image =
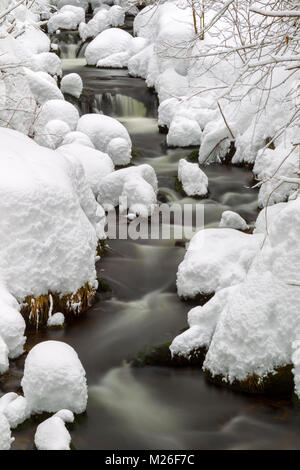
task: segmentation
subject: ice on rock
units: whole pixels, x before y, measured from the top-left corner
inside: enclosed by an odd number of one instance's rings
[[[0,411],[0,450],[9,450],[11,447],[11,445],[14,440],[15,439],[11,437],[11,433],[10,426],[6,417]]]
[[[213,293],[221,289],[241,282],[245,277],[252,261],[255,255],[259,249],[263,238],[261,234],[254,235],[250,235],[228,228],[226,229],[207,229],[199,231],[191,240],[183,261],[179,266],[177,274],[177,287],[179,296],[187,298],[192,298],[199,294],[208,294]]]
[[[102,179],[114,171],[114,165],[112,160],[109,155],[98,150],[81,145],[76,143],[61,146],[57,151],[61,154],[70,159],[77,158],[83,166],[87,181],[96,197],[100,191]]]
[[[94,149],[95,148],[89,137],[85,134],[81,132],[76,131],[72,131],[67,134],[64,138],[62,145],[66,145],[75,143],[81,145],[89,147]]]
[[[68,4],[61,7],[59,11],[51,16],[47,24],[48,28],[48,32],[51,34],[60,29],[73,30],[77,29],[78,25],[85,20],[85,10],[82,8]]]
[[[65,295],[75,293],[87,283],[92,287],[96,283],[95,262],[97,239],[95,230],[97,221],[96,210],[97,204],[91,190],[88,186],[81,165],[73,165],[61,155],[49,149],[40,146],[26,136],[10,129],[0,128],[0,135],[3,151],[1,156],[0,187],[0,212],[1,216],[0,239],[0,273],[6,288],[18,301],[23,302],[27,295],[37,297],[50,292]],[[24,324],[17,301],[10,296],[4,300],[12,309],[0,308],[0,321],[3,317],[4,330],[0,329],[0,334],[8,346],[11,354],[18,351],[23,344]],[[0,299],[4,298],[0,292]]]
[[[78,99],[80,96],[82,92],[83,88],[83,83],[81,77],[76,73],[73,73],[66,75],[62,78],[61,85],[61,91],[70,95],[73,96]]]
[[[108,116],[96,114],[86,114],[80,118],[77,127],[77,131],[82,132],[88,136],[94,145],[96,149],[109,154],[116,165],[125,165],[129,163],[131,159],[131,152],[132,146],[130,137],[125,127],[115,119]],[[118,139],[113,141],[113,139]]]
[[[47,323],[48,327],[59,327],[64,325],[65,321],[65,317],[63,313],[59,312],[52,314],[49,318]]]
[[[208,179],[206,175],[199,167],[198,163],[191,163],[183,159],[179,160],[178,173],[178,178],[182,185],[185,192],[188,196],[205,196],[208,191]]]
[[[36,101],[41,105],[50,100],[62,100],[64,99],[63,95],[57,86],[52,83],[38,72],[34,72],[28,68],[24,68],[24,69],[29,87]]]
[[[154,196],[156,202],[157,184],[157,178],[154,170],[150,165],[144,164],[143,165],[135,166],[118,170],[103,178],[100,187],[100,191],[98,197],[98,201],[106,208],[119,206],[120,197],[127,196],[132,209],[136,209],[139,204],[143,204],[148,214],[150,213],[154,200]],[[134,188],[133,183],[134,179],[136,182],[136,188]]]
[[[40,424],[37,428],[34,440],[37,450],[70,450],[71,438],[70,434],[66,428],[65,423],[68,422],[72,423],[74,421],[74,417],[73,413],[68,410],[61,410],[53,416],[48,419]]]
[[[77,414],[84,413],[87,403],[87,386],[85,372],[79,359],[77,354],[72,347],[63,342],[55,341],[45,341],[35,346],[29,353],[25,362],[24,375],[21,383],[28,406],[32,413],[49,412],[56,412],[65,408]]]
[[[244,231],[248,230],[249,227],[245,220],[238,214],[235,212],[227,210],[223,212],[219,226],[221,228],[230,228]]]

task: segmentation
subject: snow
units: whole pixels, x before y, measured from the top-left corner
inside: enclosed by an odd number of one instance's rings
[[[199,125],[195,120],[180,116],[176,116],[171,122],[168,135],[167,136],[167,141],[168,145],[175,147],[177,146],[182,147],[195,146],[201,144],[201,139],[202,133],[201,129]]]
[[[9,450],[14,439],[11,436],[11,432],[9,424],[5,416],[0,412],[0,450]]]
[[[45,72],[53,76],[61,76],[62,74],[62,68],[61,61],[58,56],[54,53],[49,52],[46,52],[35,55],[34,58],[35,66],[37,71],[40,71]]]
[[[177,283],[178,295],[185,298],[194,297],[198,294],[211,294],[225,287],[240,283],[245,277],[252,261],[255,255],[261,246],[262,238],[262,234],[250,235],[231,229],[228,228],[224,229],[205,229],[200,231],[194,235],[190,242],[183,261],[179,266],[177,274]]]
[[[96,197],[100,191],[102,180],[114,171],[114,165],[112,160],[107,154],[95,149],[84,146],[78,143],[74,144],[64,145],[62,146],[56,151],[72,161],[74,157],[78,159],[83,166],[87,182]]]
[[[180,159],[178,167],[178,179],[182,184],[185,193],[189,196],[205,196],[208,191],[208,179],[205,173],[200,169],[198,164],[189,162],[184,159]]]
[[[88,0],[60,0],[56,1],[56,0],[55,1],[57,4],[58,9],[62,9],[64,6],[69,5],[69,6],[71,5],[76,7],[80,7],[87,11],[88,7]],[[52,4],[53,2],[53,0],[52,0]]]
[[[77,29],[78,25],[85,20],[85,10],[82,8],[68,4],[61,7],[60,10],[51,17],[47,24],[48,28],[48,32],[51,34],[60,29],[73,30]]]
[[[89,137],[85,134],[81,132],[76,131],[72,131],[67,134],[64,138],[62,145],[72,144],[74,143],[78,144],[92,148],[95,148]]]
[[[30,417],[30,411],[28,408],[27,400],[22,396],[20,396],[15,393],[8,393],[2,397],[1,396],[0,403],[0,413],[4,414],[8,421],[11,429],[15,429],[26,420]]]
[[[221,228],[230,228],[245,231],[249,229],[249,227],[245,220],[238,214],[232,211],[228,210],[223,212],[219,226]]]
[[[47,323],[48,327],[56,327],[63,326],[65,322],[65,318],[64,314],[60,312],[57,312],[50,317],[49,318]]]
[[[29,294],[38,297],[49,292],[65,294],[74,293],[88,282],[91,287],[96,285],[95,260],[97,243],[96,230],[97,217],[96,213],[97,205],[93,195],[85,180],[82,166],[73,164],[52,150],[40,146],[24,135],[12,130],[1,128],[0,135],[2,146],[6,151],[2,153],[0,177],[0,212],[1,216],[0,243],[0,275],[8,291],[21,303]],[[18,336],[25,323],[20,324],[17,304],[11,300],[13,312],[4,311],[0,316],[7,319],[9,314],[13,325],[7,335],[11,350],[18,349],[18,342],[14,335]]]
[[[8,347],[0,335],[0,337],[0,374],[2,374],[6,372],[9,368],[9,367],[8,352],[9,354]]]
[[[111,26],[115,27],[124,25],[125,14],[125,10],[117,5],[113,5],[110,9],[107,5],[103,5],[99,11],[95,12],[94,16],[87,24],[81,23],[79,27],[79,32],[81,37],[84,41],[89,38],[97,36],[100,33],[107,29]]]
[[[78,99],[80,96],[82,92],[83,88],[83,83],[81,78],[78,74],[74,73],[73,73],[65,75],[62,79],[61,84],[61,89],[62,93],[66,93]]]
[[[87,387],[85,373],[77,354],[72,347],[64,343],[57,341],[45,341],[35,346],[30,351],[25,362],[24,375],[21,383],[28,406],[32,413],[49,412],[56,412],[63,409],[67,409],[77,414],[84,413],[87,403]]]
[[[38,72],[34,72],[28,68],[24,68],[24,69],[29,87],[35,99],[40,105],[44,104],[47,100],[59,100],[59,99],[63,100],[64,98],[59,88],[39,73]]]
[[[150,165],[144,164],[143,165],[135,166],[118,170],[103,178],[101,182],[98,198],[98,202],[105,208],[109,208],[119,206],[120,198],[127,197],[129,206],[129,212],[141,214],[143,216],[150,215],[153,209],[152,205],[156,203],[157,181],[156,175],[154,170]]]
[[[73,422],[74,418],[73,414],[71,412],[71,417],[67,415],[68,410],[62,410],[40,424],[37,428],[34,440],[37,450],[70,450],[71,438],[70,434],[65,426],[65,422],[69,422]],[[67,421],[63,419],[67,417]]]
[[[35,141],[40,145],[52,149],[56,149],[63,141],[65,136],[70,132],[70,128],[67,123],[59,119],[55,119],[48,122],[45,126],[35,137]]]
[[[108,116],[96,114],[86,114],[80,118],[77,127],[77,131],[82,132],[88,136],[94,145],[96,149],[108,154],[112,159],[115,165],[127,165],[131,159],[131,152],[132,146],[130,137],[125,127],[118,121]],[[113,139],[118,139],[113,141]]]
[[[77,108],[69,102],[62,100],[55,100],[50,99],[39,108],[35,122],[35,130],[37,134],[43,133],[44,127],[51,121],[56,120],[63,121],[67,124],[71,131],[75,131],[76,129],[79,118],[79,114]]]
[[[25,327],[25,323],[21,314],[19,313],[20,307],[16,300],[7,290],[4,285],[0,284],[0,337],[2,365],[1,364],[2,373],[7,370],[7,357],[13,359],[19,357],[23,352],[23,347],[26,339],[24,335]],[[2,220],[4,224],[6,219],[3,216]],[[3,248],[5,251],[5,246]],[[1,276],[2,278],[2,271]]]
[[[131,56],[135,55],[143,49],[146,45],[146,41],[139,38],[133,38],[130,34],[123,30],[118,28],[112,28],[102,31],[87,47],[85,53],[86,60],[89,65],[96,65],[99,67],[104,67],[119,68],[126,67]]]

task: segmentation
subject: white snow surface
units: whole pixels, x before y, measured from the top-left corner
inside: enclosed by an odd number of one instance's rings
[[[83,88],[83,83],[81,77],[76,73],[66,74],[62,79],[61,84],[61,91],[70,95],[73,96],[78,99],[80,96],[82,92]]]
[[[47,323],[48,327],[56,327],[63,326],[65,321],[65,317],[63,313],[59,312],[57,312],[50,316]]]
[[[227,228],[225,229],[207,229],[201,230],[194,235],[190,242],[183,261],[179,266],[177,274],[177,287],[179,296],[186,298],[190,297],[194,297],[198,294],[206,294],[213,293],[225,287],[240,283],[245,277],[251,263],[261,244],[262,239],[262,235],[258,234],[254,235],[250,235],[231,229]]]
[[[190,163],[184,159],[180,159],[178,167],[178,178],[182,185],[185,192],[188,196],[205,196],[208,191],[208,179],[205,173],[202,171],[197,163]]]
[[[108,116],[96,114],[87,114],[80,117],[77,127],[77,131],[84,133],[89,137],[96,149],[108,154],[112,159],[115,165],[126,165],[130,162],[132,146],[130,137],[127,130],[119,121]]]
[[[73,414],[67,410],[61,410],[53,416],[41,423],[37,428],[34,440],[37,450],[70,450],[71,438],[70,434],[66,428],[65,422],[73,422],[74,418]],[[69,412],[71,415],[70,417]]]
[[[68,4],[61,7],[59,11],[52,16],[48,22],[48,30],[50,34],[60,29],[73,30],[77,29],[78,25],[85,20],[85,10],[82,8]]]
[[[10,450],[12,442],[15,440],[11,437],[11,433],[10,426],[6,417],[0,411],[0,450]]]
[[[228,210],[223,212],[219,226],[221,228],[230,228],[244,231],[248,229],[249,227],[245,220],[238,214],[235,212]]]
[[[49,412],[56,412],[63,409],[67,409],[77,414],[83,413],[87,405],[87,386],[85,372],[79,359],[77,354],[72,347],[63,342],[55,341],[45,341],[35,346],[29,353],[25,362],[24,375],[21,383],[28,406],[32,413]]]

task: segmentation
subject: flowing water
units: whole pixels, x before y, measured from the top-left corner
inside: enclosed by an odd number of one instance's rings
[[[184,247],[175,245],[174,240],[154,241],[113,240],[109,242],[111,249],[97,265],[98,279],[106,279],[113,292],[106,297],[99,295],[95,304],[87,313],[63,329],[31,333],[28,338],[28,349],[40,341],[49,339],[65,341],[75,348],[86,370],[89,384],[89,398],[87,412],[78,418],[71,431],[75,449],[282,449],[300,448],[300,415],[296,405],[288,401],[242,395],[208,384],[204,379],[200,369],[194,368],[177,369],[165,367],[130,368],[125,362],[144,348],[170,340],[187,326],[186,316],[193,303],[180,301],[176,294],[176,270],[185,253]],[[252,183],[252,173],[244,169],[227,166],[214,165],[205,169],[209,179],[209,198],[201,201],[182,197],[174,188],[178,160],[190,152],[185,149],[167,149],[164,136],[158,133],[156,96],[148,90],[143,80],[129,77],[125,70],[100,70],[85,67],[83,60],[64,61],[65,72],[76,71],[82,76],[85,88],[92,89],[92,99],[79,105],[83,113],[90,106],[94,112],[104,112],[119,119],[129,129],[134,149],[142,153],[133,163],[148,163],[154,167],[158,176],[161,200],[204,205],[206,226],[217,226],[223,210],[229,208],[237,211],[252,223],[257,213],[257,194],[250,187]],[[0,390],[4,392],[19,390],[24,361],[22,357],[11,363],[10,374],[0,379]],[[37,423],[30,420],[13,433],[16,438],[13,449],[29,449],[33,447],[33,439]]]

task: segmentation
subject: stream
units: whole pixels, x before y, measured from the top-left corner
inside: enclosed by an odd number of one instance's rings
[[[87,373],[89,389],[88,412],[78,417],[71,429],[72,441],[76,449],[284,449],[300,449],[300,414],[295,404],[289,401],[239,394],[208,384],[199,369],[159,367],[129,368],[125,361],[147,347],[169,341],[187,326],[187,313],[194,303],[180,301],[176,292],[176,272],[186,250],[171,240],[110,240],[110,249],[97,265],[98,279],[105,279],[113,291],[108,295],[98,295],[95,304],[88,312],[61,329],[28,333],[27,349],[44,340],[62,340],[74,347]],[[204,169],[209,179],[209,198],[201,200],[184,197],[175,190],[178,160],[190,153],[190,149],[167,149],[165,135],[159,134],[157,126],[157,99],[142,79],[129,77],[126,70],[108,70],[85,67],[83,58],[74,59],[76,48],[71,40],[71,49],[67,45],[63,63],[65,73],[76,72],[81,75],[86,89],[93,90],[89,100],[80,102],[81,112],[103,112],[120,120],[129,131],[135,150],[142,154],[133,160],[134,164],[148,163],[156,170],[159,183],[159,197],[161,201],[204,205],[206,226],[217,227],[223,210],[230,209],[237,211],[251,223],[257,217],[257,193],[251,189],[252,175],[249,170],[230,166],[212,165]],[[10,373],[0,378],[0,392],[19,391],[23,372],[24,360],[24,355],[10,364]],[[15,439],[12,449],[32,449],[35,430],[39,421],[38,417],[25,423],[13,432]]]

